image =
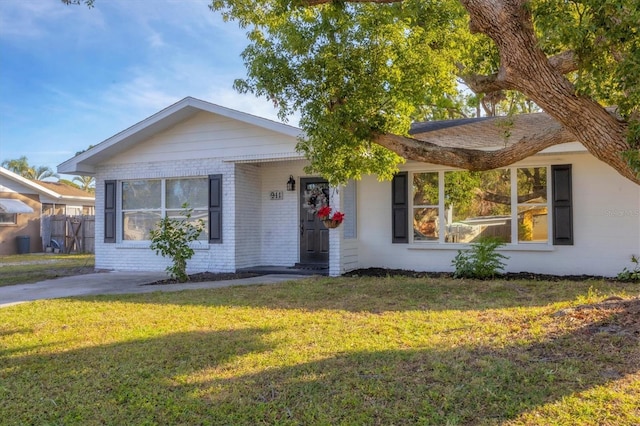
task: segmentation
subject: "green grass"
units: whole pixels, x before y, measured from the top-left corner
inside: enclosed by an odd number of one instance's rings
[[[632,425],[640,423],[640,337],[633,333],[635,304],[615,302],[608,307],[578,308],[616,294],[625,298],[638,295],[639,285],[605,282],[519,282],[392,278],[321,278],[271,285],[151,294],[73,298],[36,302],[0,309],[0,424],[96,425],[101,424],[350,425],[431,424],[435,425],[502,424]]]
[[[95,256],[92,254],[27,254],[23,255],[0,256],[0,286],[30,283],[37,282],[43,280],[72,275],[77,275],[83,273],[93,272],[94,268]]]

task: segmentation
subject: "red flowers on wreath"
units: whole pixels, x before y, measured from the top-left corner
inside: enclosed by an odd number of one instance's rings
[[[331,220],[337,222],[338,224],[343,222],[344,217],[344,213],[337,211],[331,215],[332,208],[328,206],[324,206],[317,211],[317,216],[322,220]]]

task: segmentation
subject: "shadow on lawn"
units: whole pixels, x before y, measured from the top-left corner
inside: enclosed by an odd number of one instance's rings
[[[515,344],[499,349],[481,346],[463,346],[446,350],[396,350],[372,352],[342,352],[331,357],[279,367],[277,351],[283,349],[274,338],[276,329],[245,329],[216,332],[180,333],[154,338],[43,355],[28,355],[5,359],[0,374],[3,384],[1,391],[12,398],[0,398],[0,411],[16,413],[15,423],[200,424],[415,424],[478,424],[503,422],[540,406],[638,372],[640,364],[639,335],[614,332],[637,307],[620,300],[615,307],[618,313],[585,323],[573,331],[536,344],[522,346]],[[239,375],[233,371],[238,365],[250,372]],[[558,320],[570,321],[571,311]],[[252,355],[251,361],[243,360],[244,355]]]

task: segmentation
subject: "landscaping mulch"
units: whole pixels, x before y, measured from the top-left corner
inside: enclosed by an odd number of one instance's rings
[[[398,276],[414,278],[443,278],[454,279],[453,273],[445,272],[420,272],[411,270],[379,268],[366,268],[364,269],[359,269],[348,272],[343,276],[352,277],[377,277]],[[517,273],[511,273],[497,274],[493,279],[509,280],[550,281],[554,282],[563,281],[577,281],[600,280],[604,279],[609,280],[615,280],[615,278],[589,275],[570,275],[562,276],[558,275],[540,274],[528,272],[521,272]]]
[[[250,278],[262,275],[257,273],[223,273],[203,272],[189,275],[189,282],[207,282],[227,280],[241,279],[246,278]],[[144,285],[157,285],[178,284],[182,283],[180,281],[173,279],[163,279],[165,280],[160,280]]]

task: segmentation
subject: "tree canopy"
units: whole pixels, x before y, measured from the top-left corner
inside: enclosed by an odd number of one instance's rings
[[[640,184],[640,30],[639,0],[267,0],[259,2],[247,0],[213,0],[210,7],[246,28],[250,44],[243,53],[248,77],[235,83],[237,90],[268,97],[278,107],[281,119],[298,112],[301,126],[307,136],[298,145],[311,161],[310,171],[321,173],[334,183],[372,173],[388,179],[405,158],[474,170],[487,170],[507,165],[554,145],[574,140],[582,143],[592,154],[634,182]],[[560,124],[556,129],[519,140],[495,153],[442,147],[433,141],[413,139],[408,133],[412,122],[472,115],[482,108],[489,113],[527,112],[537,105]]]

